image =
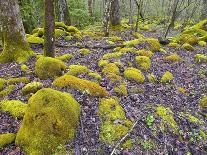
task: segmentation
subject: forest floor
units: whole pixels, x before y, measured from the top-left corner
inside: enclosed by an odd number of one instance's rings
[[[90,54],[86,55],[80,54],[80,49],[74,40],[70,41],[58,40],[56,44],[64,46],[56,46],[56,57],[68,53],[72,54],[73,58],[64,62],[68,65],[77,64],[86,66],[91,70],[100,74],[103,79],[100,83],[101,86],[105,87],[111,96],[118,96],[120,105],[124,108],[126,115],[132,122],[136,124],[126,139],[131,139],[133,145],[129,148],[119,146],[115,153],[128,155],[151,154],[179,154],[177,155],[185,154],[202,155],[207,154],[207,145],[206,141],[202,136],[200,130],[207,130],[207,120],[205,116],[200,115],[200,109],[198,103],[201,96],[206,94],[207,86],[207,63],[196,63],[194,60],[194,54],[206,54],[207,47],[195,46],[196,50],[192,52],[179,48],[176,49],[165,46],[161,46],[168,52],[155,52],[151,59],[151,66],[149,70],[142,72],[146,78],[149,73],[153,73],[159,81],[163,74],[167,71],[173,73],[174,79],[170,83],[164,84],[159,82],[151,83],[146,79],[144,83],[140,84],[136,82],[124,79],[127,84],[128,96],[120,95],[116,94],[113,89],[117,84],[111,82],[102,72],[102,67],[98,67],[98,61],[107,53],[113,52],[113,48],[103,48],[110,46],[107,42],[107,38],[93,39],[89,37],[85,37],[80,43],[81,46],[87,45],[89,47],[99,46],[101,48],[89,48]],[[0,77],[8,78],[15,77],[28,77],[31,81],[39,81],[43,83],[45,87],[50,87],[59,90],[71,93],[81,106],[81,113],[80,124],[74,141],[66,145],[67,150],[73,150],[74,154],[89,155],[107,155],[111,153],[114,148],[116,143],[110,145],[100,141],[99,137],[101,122],[97,113],[100,99],[79,91],[67,88],[61,89],[52,86],[53,79],[41,80],[34,74],[34,65],[37,58],[33,57],[25,64],[29,67],[29,72],[25,73],[21,71],[21,65],[14,62],[12,63],[0,64]],[[4,112],[0,112],[0,133],[5,133],[9,132],[16,133],[20,126],[22,120],[13,118],[10,114]],[[172,128],[166,121],[161,128],[162,120],[155,111],[158,106],[163,107],[172,115],[178,127],[179,133]],[[130,52],[121,57],[110,59],[110,62],[119,61],[124,65],[120,67],[120,75],[123,77],[124,68],[129,67],[129,62],[131,62],[130,66],[136,67],[134,60],[136,55]],[[15,89],[4,99],[15,100],[20,100],[26,104],[30,96],[21,96],[21,90],[25,84],[21,83],[15,85]],[[2,150],[0,150],[0,155],[19,155],[24,154],[21,149],[14,144],[10,144]],[[176,52],[182,58],[181,61],[175,62],[164,61],[164,57]],[[129,31],[121,32],[114,32],[115,36],[119,36],[124,40],[131,40],[135,38],[131,35],[129,35]],[[140,33],[147,37],[152,37],[156,38],[161,32],[150,32],[144,31]],[[32,45],[32,49],[37,53],[43,54],[43,50],[41,45]],[[87,74],[80,74],[78,77],[92,80]],[[135,46],[136,50],[146,48],[142,46]],[[77,45],[77,47],[68,47],[63,45]],[[122,42],[116,42],[118,45]]]

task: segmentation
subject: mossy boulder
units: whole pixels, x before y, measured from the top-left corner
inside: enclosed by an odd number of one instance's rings
[[[194,57],[195,61],[198,63],[207,63],[207,55],[201,54],[196,54]]]
[[[0,102],[0,111],[7,112],[13,116],[13,117],[17,118],[21,118],[23,117],[27,107],[27,104],[24,103],[18,100],[4,100]]]
[[[135,68],[130,67],[130,68],[125,69],[124,73],[124,77],[128,79],[129,80],[133,80],[139,83],[144,83],[145,79],[145,78],[141,71]]]
[[[199,101],[199,104],[201,108],[203,108],[207,109],[207,96],[203,96]]]
[[[7,82],[10,86],[12,84],[25,83],[29,83],[30,81],[28,77],[19,77],[15,78],[11,78],[7,80]]]
[[[36,36],[31,35],[31,37],[30,35],[27,39],[28,43],[33,44],[43,44],[44,43],[44,39]]]
[[[55,38],[59,38],[65,35],[65,31],[61,29],[55,29],[55,36],[54,34]]]
[[[187,43],[191,45],[194,45],[198,43],[198,38],[190,34],[183,34],[179,37],[181,38],[179,39],[182,44],[185,43]]]
[[[41,79],[54,78],[54,77],[62,75],[62,73],[67,67],[62,61],[54,58],[48,57],[41,57],[36,61],[35,66],[35,72],[37,76]]]
[[[110,61],[101,59],[100,61],[99,59],[98,66],[101,67],[102,67],[109,63],[109,62]]]
[[[195,48],[189,44],[187,43],[186,43],[182,45],[182,48],[188,51],[195,51]]]
[[[88,75],[93,78],[101,81],[102,79],[101,75],[96,72],[89,72]]]
[[[0,91],[3,89],[4,85],[7,81],[6,79],[0,78]]]
[[[0,99],[4,98],[5,96],[9,94],[14,90],[15,86],[14,85],[10,85],[8,86],[4,89],[1,91],[0,92]]]
[[[127,85],[124,83],[123,83],[115,87],[114,88],[114,92],[115,92],[120,95],[128,96],[128,94]]]
[[[25,114],[23,121],[19,130],[17,134],[15,143],[19,146],[29,155],[39,155],[52,154],[56,153],[56,150],[61,146],[64,152],[64,147],[65,143],[73,139],[74,138],[79,119],[80,111],[80,106],[77,101],[73,98],[71,94],[58,91],[49,88],[45,88],[40,90],[31,97],[28,102],[28,107]]]
[[[153,56],[153,52],[152,52],[148,50],[142,49],[137,51],[136,51],[133,53],[140,55],[141,56],[145,56],[151,58]]]
[[[68,75],[64,75],[60,77],[55,79],[53,83],[54,86],[62,88],[67,87],[74,89],[81,90],[79,91],[85,92],[94,96],[98,96],[103,97],[108,96],[108,93],[105,88],[102,87],[98,84],[94,82],[87,80],[75,77],[76,76]]]
[[[166,71],[163,75],[161,79],[161,83],[164,83],[172,81],[174,78],[172,73],[168,71]]]
[[[109,73],[119,75],[120,73],[119,68],[113,63],[109,63],[105,65],[102,71],[104,74],[111,74]]]
[[[179,47],[179,44],[175,42],[171,42],[166,46],[170,48],[175,48]]]
[[[86,66],[78,65],[71,65],[67,68],[69,68],[69,71],[65,74],[71,75],[75,75],[73,76],[80,74],[85,74],[89,72],[89,70]]]
[[[171,62],[177,62],[181,60],[181,57],[177,54],[173,54],[169,55],[165,57],[164,56],[164,60]]]
[[[198,44],[199,45],[202,47],[205,47],[207,44],[205,41],[199,41]]]
[[[32,93],[35,93],[43,87],[43,84],[40,82],[33,82],[29,83],[22,88],[22,94],[25,95]]]
[[[66,54],[56,57],[55,58],[62,61],[69,60],[74,57],[73,56],[72,54]]]
[[[23,72],[27,72],[29,69],[30,68],[26,65],[25,64],[21,65],[21,71]]]
[[[82,49],[81,48],[79,52],[83,55],[89,55],[91,52],[89,49],[83,48]]]
[[[13,143],[15,141],[16,135],[17,134],[11,133],[6,133],[4,134],[0,134],[0,149],[9,144]]]
[[[151,61],[149,57],[145,56],[137,56],[135,59],[135,61],[140,69],[143,70],[148,70],[149,69],[151,65]]]
[[[151,50],[149,51],[158,52],[160,50],[161,46],[158,40],[159,39],[151,38],[148,38],[144,39],[144,42],[148,43],[150,45],[149,49]]]

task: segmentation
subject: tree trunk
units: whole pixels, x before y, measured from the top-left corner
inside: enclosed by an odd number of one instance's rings
[[[113,0],[105,0],[104,8],[105,6],[104,15],[103,23],[104,29],[104,33],[105,37],[109,36],[109,23],[110,15],[110,11],[111,1]]]
[[[133,17],[132,10],[133,12],[132,7],[132,0],[130,0],[130,10],[129,14],[130,12],[129,19],[129,24],[131,25],[133,22]]]
[[[120,9],[119,0],[112,0],[111,4],[110,19],[111,25],[114,26],[120,25]]]
[[[203,7],[202,12],[201,19],[207,19],[207,0],[203,0]]]
[[[71,25],[71,22],[70,15],[68,7],[67,0],[55,0],[55,10],[56,18],[58,21],[62,21],[63,22],[67,25]]]
[[[55,42],[54,33],[55,26],[54,19],[54,9],[53,0],[45,0],[45,23],[44,27],[45,33],[44,32],[45,37],[44,46],[44,54],[45,56],[54,57],[54,40]]]
[[[26,40],[25,32],[22,21],[20,16],[20,12],[18,2],[17,0],[0,0],[0,17],[1,21],[0,25],[2,25],[2,31],[4,42],[3,52],[1,53],[0,58],[0,63],[16,61],[20,63],[27,61],[30,56],[34,54],[33,53],[30,48],[29,45]]]
[[[92,0],[88,0],[88,12],[91,18],[93,16],[92,5]]]

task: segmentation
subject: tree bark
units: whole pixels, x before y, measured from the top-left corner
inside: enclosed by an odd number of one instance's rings
[[[103,23],[104,29],[104,33],[105,37],[109,36],[109,25],[110,15],[110,11],[111,1],[113,0],[105,0],[104,8],[105,6],[104,15]]]
[[[111,25],[114,26],[120,25],[120,9],[119,0],[112,0],[111,4],[110,19]]]
[[[3,51],[0,56],[0,63],[16,61],[20,63],[27,61],[28,59],[33,53],[30,48],[28,43],[27,42],[25,32],[23,25],[22,20],[20,16],[20,12],[18,2],[17,0],[0,0],[0,20],[1,18],[0,24],[2,28],[3,40],[4,42]]]
[[[45,37],[44,42],[44,54],[45,56],[54,57],[54,40],[55,42],[54,33],[55,26],[54,17],[54,6],[53,2],[55,1],[52,0],[45,0],[45,23],[44,27],[45,33],[44,32]]]
[[[202,12],[201,19],[207,19],[207,0],[203,0],[203,7]]]
[[[92,5],[92,0],[88,0],[88,12],[91,18],[93,16]]]

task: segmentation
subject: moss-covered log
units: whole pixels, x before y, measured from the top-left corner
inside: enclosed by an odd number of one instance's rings
[[[0,63],[10,62],[15,61],[19,62],[19,63],[27,61],[28,59],[33,53],[30,48],[28,43],[27,43],[24,29],[20,14],[19,8],[17,0],[12,0],[8,1],[1,1],[0,10],[0,18],[2,21],[2,32],[4,40],[3,51],[0,56]]]

